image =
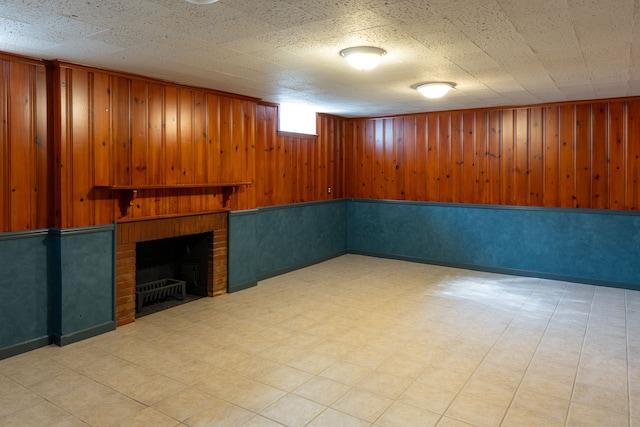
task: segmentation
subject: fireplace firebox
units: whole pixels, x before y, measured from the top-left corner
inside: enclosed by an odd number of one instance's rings
[[[116,324],[120,326],[134,321],[136,313],[136,290],[142,284],[156,282],[172,287],[165,289],[182,295],[182,290],[173,282],[184,282],[185,293],[193,295],[211,297],[226,293],[227,283],[227,211],[220,212],[122,221],[117,223],[116,300]]]

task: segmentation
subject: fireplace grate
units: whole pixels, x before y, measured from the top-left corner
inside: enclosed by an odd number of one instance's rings
[[[147,304],[172,296],[177,296],[182,300],[184,300],[186,296],[186,282],[182,280],[168,279],[162,279],[156,281],[144,283],[136,285],[136,311],[140,312],[143,305]]]

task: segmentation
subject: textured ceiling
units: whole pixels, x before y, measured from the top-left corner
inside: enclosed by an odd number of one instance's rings
[[[245,0],[224,0],[208,5],[195,5],[179,0],[4,0],[0,1],[0,50],[45,59],[56,59],[251,96],[278,103],[292,102],[316,105],[319,111],[347,116],[377,116],[404,113],[640,95],[640,0]],[[368,72],[353,70],[339,54],[340,49],[359,45],[379,46],[389,52],[377,68]],[[428,100],[410,87],[415,83],[440,80],[455,82],[457,87],[441,100]]]

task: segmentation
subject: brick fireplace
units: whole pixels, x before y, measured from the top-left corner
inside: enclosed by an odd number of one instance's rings
[[[136,243],[197,234],[208,233],[207,276],[207,296],[212,297],[226,293],[227,285],[227,226],[228,220],[226,211],[198,214],[146,219],[125,220],[117,223],[116,274],[116,325],[121,326],[134,321],[136,312]]]

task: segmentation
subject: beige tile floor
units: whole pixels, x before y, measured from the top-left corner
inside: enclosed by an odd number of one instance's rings
[[[61,348],[52,346],[0,361],[0,425],[5,426],[380,426],[640,426],[640,292],[477,272],[352,255],[348,255],[261,282],[257,287],[212,299],[203,299],[146,317],[110,333]]]

